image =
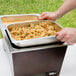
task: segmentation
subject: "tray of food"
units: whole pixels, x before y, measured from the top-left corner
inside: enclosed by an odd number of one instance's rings
[[[13,44],[19,47],[23,47],[36,45],[45,44],[56,42],[58,42],[57,38],[56,37],[56,32],[60,31],[62,28],[60,25],[55,22],[51,20],[39,20],[35,21],[27,22],[16,23],[10,24],[6,24],[6,30],[10,39]]]
[[[31,21],[38,20],[38,18],[39,14],[18,14],[16,15],[5,15],[0,17],[1,22],[5,25],[6,24],[8,24],[20,22],[24,22]]]

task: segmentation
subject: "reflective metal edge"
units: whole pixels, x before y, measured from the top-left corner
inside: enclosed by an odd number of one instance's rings
[[[37,24],[41,22],[52,22],[56,24],[59,28],[62,28],[60,25],[55,22],[51,20],[38,20],[38,21],[24,22],[18,23],[8,24],[6,25],[6,29],[12,43],[17,46],[21,47],[33,45],[45,44],[46,42],[46,44],[49,43],[58,42],[58,41],[55,35],[44,37],[31,39],[23,40],[16,40],[12,38],[10,33],[8,29],[8,26],[15,25],[19,25],[17,24],[22,25],[20,24],[25,25],[26,24],[27,25],[31,23]]]

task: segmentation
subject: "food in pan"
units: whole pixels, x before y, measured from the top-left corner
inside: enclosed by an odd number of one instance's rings
[[[28,25],[12,25],[8,26],[8,29],[11,34],[12,37],[16,40],[24,40],[28,39],[39,38],[47,36],[56,35],[57,30],[56,29],[53,25],[57,25],[55,23],[49,22],[40,22],[39,24],[35,24],[31,23]]]
[[[9,24],[18,22],[22,22],[29,21],[38,20],[38,16],[34,15],[26,15],[22,16],[14,16],[2,17],[2,19],[1,19],[4,25],[5,24]]]

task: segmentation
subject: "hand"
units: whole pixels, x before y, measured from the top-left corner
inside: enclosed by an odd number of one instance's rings
[[[54,20],[54,21],[60,17],[58,12],[45,12],[41,14],[39,18],[41,20],[46,19],[50,20]]]
[[[76,43],[76,28],[64,28],[59,32],[57,32],[56,36],[57,34],[57,39],[63,42],[65,42],[71,45],[75,43]]]

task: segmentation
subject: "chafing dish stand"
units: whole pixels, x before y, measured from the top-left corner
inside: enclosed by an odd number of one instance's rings
[[[66,51],[67,47],[67,44],[61,43],[55,43],[42,45],[30,47],[19,48],[11,44],[11,43],[5,31],[5,27],[3,26],[1,20],[0,22],[0,26],[2,31],[3,37],[3,43],[4,49],[8,56],[10,63],[12,71],[13,76],[59,76],[59,75],[63,61]]]
[[[32,47],[21,48],[17,48],[13,47],[8,39],[4,38],[3,42],[4,44],[4,48],[9,57],[10,62],[13,75],[14,76],[59,76],[59,75],[63,61],[66,51],[67,45],[63,44],[59,44],[55,43],[57,44],[44,45]]]

